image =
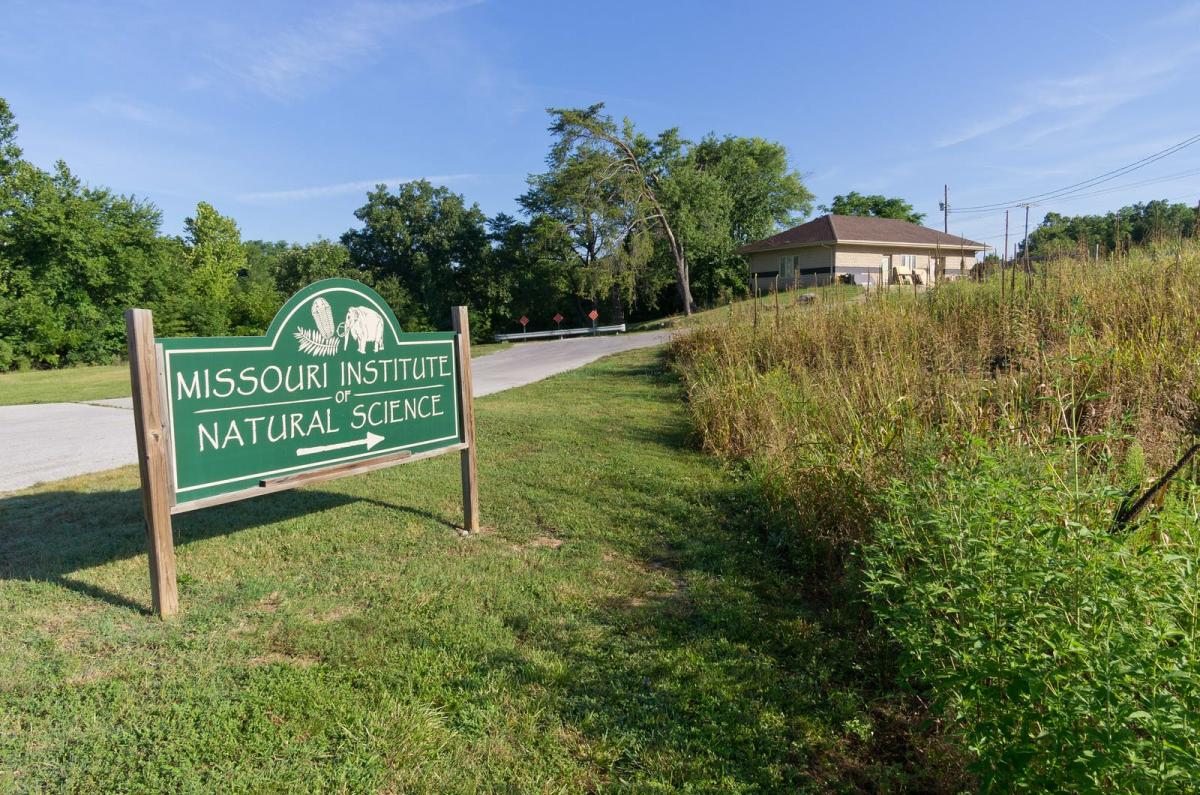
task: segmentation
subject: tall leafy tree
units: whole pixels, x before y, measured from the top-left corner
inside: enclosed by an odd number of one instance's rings
[[[783,145],[760,138],[708,135],[690,151],[690,157],[698,169],[714,174],[721,180],[731,200],[730,217],[730,236],[737,247],[766,236],[780,229],[793,226],[813,211],[813,194],[804,184],[801,174],[790,167],[786,149]]]
[[[652,295],[662,283],[659,273],[671,272],[679,301],[689,313],[695,305],[695,295],[709,302],[741,288],[745,280],[745,265],[736,248],[810,212],[812,197],[798,173],[789,168],[786,151],[781,145],[754,138],[708,136],[697,144],[682,138],[677,129],[668,129],[652,139],[636,131],[628,120],[619,128],[598,103],[586,109],[551,109],[554,143],[547,159],[548,173],[531,177],[531,191],[521,200],[528,212],[549,214],[566,225],[585,271],[617,276],[626,295],[636,291]]]
[[[278,288],[275,275],[277,261],[287,249],[286,241],[274,241],[250,240],[243,242],[242,247],[245,253],[245,266],[239,271],[231,296],[231,325],[236,335],[257,335],[264,332],[285,298]]]
[[[484,215],[477,205],[467,205],[461,195],[423,180],[401,184],[393,194],[383,184],[368,194],[367,203],[354,212],[363,228],[348,231],[342,237],[354,266],[372,275],[378,286],[390,279],[410,297],[401,323],[413,329],[433,329],[446,326],[449,316],[449,307],[464,297],[459,285],[469,280],[471,271],[483,267],[490,250]]]
[[[16,142],[16,137],[19,127],[8,103],[4,98],[0,96],[0,181],[9,176],[15,171],[17,163],[21,160],[22,151]]]
[[[620,128],[610,116],[603,114],[603,102],[584,109],[550,109],[553,121],[549,130],[555,138],[549,161],[572,161],[578,152],[595,153],[596,176],[606,182],[622,204],[631,223],[639,230],[652,230],[659,235],[672,261],[679,300],[685,314],[691,314],[695,308],[690,283],[689,265],[684,243],[676,227],[676,219],[669,213],[662,196],[663,182],[675,161],[683,154],[679,147],[663,148],[637,131],[627,118]]]
[[[524,315],[532,319],[535,328],[548,328],[554,313],[559,312],[579,323],[583,323],[586,310],[578,302],[578,254],[564,224],[547,215],[536,215],[527,224],[505,214],[500,214],[488,222],[493,245],[487,268],[468,288],[486,313],[493,328],[498,331],[517,331],[516,319]]]
[[[247,257],[236,222],[232,218],[222,215],[208,202],[199,202],[194,217],[185,218],[184,257],[188,273],[187,280],[189,311],[193,319],[193,327],[198,334],[211,336],[229,334],[232,323],[233,296],[239,273],[246,268]]]
[[[902,199],[875,194],[867,195],[852,191],[847,194],[835,196],[830,205],[822,205],[820,209],[824,212],[841,215],[868,216],[896,219],[920,225],[926,215],[915,211],[912,205]]]
[[[557,225],[573,263],[574,287],[576,295],[593,300],[608,298],[611,303],[615,322],[623,322],[625,303],[634,298],[637,285],[652,253],[648,226],[643,223],[634,203],[625,201],[620,182],[607,178],[612,162],[607,151],[588,144],[581,144],[571,148],[555,147],[547,158],[548,172],[529,176],[530,190],[518,200],[527,213],[542,222]]]
[[[3,181],[3,209],[0,213],[0,289],[0,367],[22,364],[45,366],[106,361],[120,355],[124,348],[123,311],[150,295],[166,251],[158,236],[159,212],[153,205],[103,189],[86,187],[60,160],[51,174],[20,159]]]
[[[794,224],[812,210],[812,194],[805,186],[799,173],[790,168],[785,147],[779,144],[756,138],[709,135],[688,149],[683,168],[677,168],[674,174],[679,185],[677,193],[681,216],[689,219],[684,232],[693,265],[693,288],[703,300],[710,302],[726,298],[745,289],[746,268],[744,258],[735,252],[738,247]]]
[[[358,271],[351,265],[349,250],[342,243],[321,239],[304,245],[294,244],[285,249],[272,263],[275,282],[282,293],[290,295],[308,284],[323,279],[339,277],[358,278]]]

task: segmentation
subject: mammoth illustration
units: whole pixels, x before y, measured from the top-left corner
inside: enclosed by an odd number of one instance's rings
[[[337,332],[343,341],[343,350],[347,347],[351,337],[356,341],[359,354],[366,353],[368,342],[373,344],[373,352],[378,352],[382,349],[384,328],[384,321],[381,315],[372,308],[361,306],[348,309],[344,322],[338,326]]]

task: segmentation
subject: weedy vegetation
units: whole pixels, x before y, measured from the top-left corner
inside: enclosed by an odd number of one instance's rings
[[[1192,791],[1200,782],[1200,666],[1197,656],[1200,489],[1195,462],[1185,465],[1131,522],[1113,519],[1195,442],[1200,394],[1200,247],[1186,243],[1135,250],[1114,263],[1061,259],[1021,272],[947,284],[922,294],[899,290],[857,301],[799,307],[752,322],[740,312],[675,340],[670,355],[685,384],[687,404],[704,448],[741,467],[768,507],[774,533],[761,541],[793,564],[837,581],[863,608],[863,637],[896,654],[895,676],[945,729],[985,789],[1072,791]]]

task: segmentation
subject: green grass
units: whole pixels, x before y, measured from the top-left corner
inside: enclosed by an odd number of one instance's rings
[[[53,370],[37,370],[0,373],[0,405],[10,405],[59,402],[84,402],[130,396],[130,385],[128,364],[68,368]],[[472,345],[472,358],[482,357],[511,347],[511,342]]]
[[[0,374],[0,405],[60,402],[79,402],[128,396],[130,392],[129,370],[127,364],[77,367],[54,370],[32,370]]]
[[[931,291],[900,290],[784,314],[753,326],[743,311],[675,337],[671,349],[698,437],[705,448],[743,470],[783,526],[764,540],[782,556],[810,557],[815,547],[830,550],[824,577],[862,585],[879,634],[890,639],[902,677],[955,738],[984,792],[1195,792],[1200,763],[1200,656],[1200,591],[1195,562],[1200,555],[1200,480],[1196,463],[1180,462],[1200,432],[1200,244],[1186,239],[1126,251],[1116,263],[1065,259],[1038,263],[1035,270],[941,284]],[[1135,500],[1167,471],[1175,476],[1131,526],[1114,520],[1124,499]]]
[[[756,539],[766,519],[740,480],[692,447],[677,384],[664,374],[660,351],[644,349],[477,402],[484,532],[461,539],[457,457],[449,456],[175,518],[182,615],[165,623],[148,616],[148,576],[136,470],[132,467],[37,487],[0,502],[0,791],[284,791],[576,792],[594,790],[743,792],[844,791],[937,781],[922,774],[937,747],[915,750],[896,739],[909,718],[883,686],[887,679],[858,645],[859,629],[826,598],[817,598]]]
[[[756,299],[750,298],[740,299],[727,304],[696,312],[689,318],[678,314],[628,325],[629,331],[646,331],[729,322],[731,317],[738,321],[753,318],[755,305],[757,300],[760,322],[773,321],[776,303],[774,294],[763,294]],[[836,284],[822,287],[802,288],[780,292],[778,301],[782,318],[809,305],[798,303],[797,295],[813,294],[817,303],[826,304],[846,301],[864,295],[864,289],[860,286]]]
[[[494,342],[486,343],[472,344],[471,349],[472,358],[478,358],[502,351],[512,347],[513,343],[509,342]]]

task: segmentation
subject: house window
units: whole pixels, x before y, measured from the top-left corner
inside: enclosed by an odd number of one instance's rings
[[[780,271],[781,277],[785,280],[790,280],[794,278],[796,268],[799,262],[798,254],[789,256],[782,256],[780,259]]]
[[[917,255],[901,255],[901,265],[906,268],[913,269],[917,267]]]

